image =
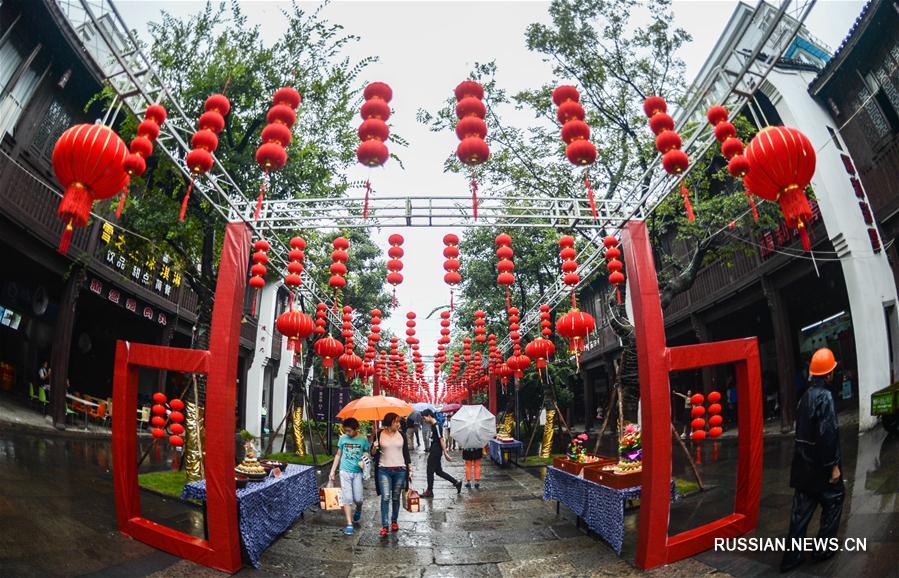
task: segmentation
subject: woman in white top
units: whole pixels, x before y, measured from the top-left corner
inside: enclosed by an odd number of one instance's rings
[[[378,453],[376,476],[380,491],[382,528],[380,532],[380,536],[387,536],[390,530],[394,532],[398,531],[398,518],[401,494],[406,485],[407,478],[411,476],[411,459],[408,448],[406,437],[399,432],[400,419],[396,413],[388,413],[382,421],[382,428],[373,446]],[[391,503],[393,508],[390,527],[388,530],[388,519]]]

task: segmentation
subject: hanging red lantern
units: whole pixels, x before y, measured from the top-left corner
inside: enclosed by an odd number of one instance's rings
[[[778,202],[788,227],[798,229],[804,250],[811,251],[811,246],[807,229],[812,217],[812,211],[804,191],[814,174],[816,159],[815,151],[808,138],[801,132],[793,128],[783,126],[765,127],[758,133],[746,148],[745,155],[751,168],[743,178],[744,185],[754,194],[764,199]]]
[[[346,286],[346,280],[347,268],[349,241],[343,237],[336,237],[332,243],[334,250],[331,255],[332,259],[332,263],[329,269],[331,274],[329,281],[329,285],[334,291],[334,310],[336,311],[339,306],[339,293],[340,289]]]
[[[302,100],[300,93],[292,87],[282,87],[275,92],[272,99],[272,105],[269,109],[266,118],[268,125],[262,130],[261,137],[262,142],[257,148],[255,157],[257,164],[263,169],[263,178],[254,214],[255,221],[259,219],[266,190],[266,183],[271,172],[279,170],[286,164],[287,158],[286,147],[291,143],[292,128],[296,121],[296,111]]]
[[[563,283],[571,287],[571,299],[573,308],[577,308],[575,289],[580,281],[580,277],[576,272],[578,268],[578,264],[575,260],[577,254],[575,248],[575,241],[573,237],[567,235],[563,235],[558,242],[560,249],[561,268],[563,275]]]
[[[484,89],[480,84],[472,80],[466,80],[459,84],[454,91],[457,102],[455,111],[459,120],[456,126],[456,132],[460,142],[457,148],[457,156],[462,164],[473,168],[483,163],[489,158],[490,152],[489,147],[485,140],[487,129],[485,121],[486,113],[486,108],[482,101],[484,94]],[[473,172],[470,179],[473,208],[473,216],[476,221],[478,214],[477,185]]]
[[[59,218],[66,224],[57,250],[63,254],[67,253],[75,227],[86,226],[94,201],[112,197],[128,185],[129,177],[123,166],[123,161],[128,153],[124,142],[110,129],[102,125],[80,124],[67,129],[56,142],[52,156],[55,175],[65,190],[57,211]]]
[[[594,330],[596,325],[595,320],[592,316],[575,308],[571,310],[556,321],[556,332],[561,336],[569,340],[569,352],[575,355],[578,368],[579,366],[580,352],[584,349],[586,337]]]
[[[263,239],[259,239],[254,244],[254,251],[252,258],[254,264],[251,268],[251,277],[249,281],[249,285],[254,288],[255,292],[251,312],[251,316],[255,316],[256,303],[258,300],[258,291],[264,287],[267,270],[265,266],[268,262],[268,258],[267,253],[270,249],[270,244]]]
[[[322,358],[322,365],[326,368],[332,368],[334,364],[334,360],[342,354],[344,350],[344,345],[339,341],[329,335],[316,341],[314,347],[316,355]]]
[[[507,233],[501,233],[496,237],[495,241],[497,248],[496,255],[499,260],[496,267],[498,272],[497,283],[505,287],[506,305],[508,309],[510,306],[510,287],[515,281],[513,260],[514,252],[511,246],[512,239]]]
[[[662,166],[667,173],[673,175],[679,175],[688,169],[689,163],[689,157],[681,150],[682,140],[680,136],[674,129],[674,121],[667,113],[667,103],[659,96],[650,96],[644,100],[643,108],[644,112],[649,119],[649,127],[656,136],[655,143],[657,149],[662,155]],[[678,185],[684,201],[686,215],[689,221],[694,221],[695,217],[688,191],[681,180]]]
[[[616,237],[612,236],[607,236],[603,241],[606,250],[604,256],[607,262],[607,268],[610,273],[609,278],[609,282],[616,287],[616,294],[618,303],[621,303],[620,285],[625,282],[625,277],[622,272],[623,264],[619,259],[621,255],[621,251],[618,247],[618,241]]]
[[[391,234],[388,239],[390,246],[388,250],[388,256],[387,267],[388,273],[386,279],[389,284],[393,286],[393,306],[396,307],[396,286],[403,282],[403,277],[400,272],[403,268],[403,264],[401,260],[404,254],[402,246],[404,242],[403,236],[399,234]]]
[[[302,283],[301,275],[304,270],[304,266],[306,242],[302,237],[294,237],[290,239],[291,250],[288,253],[289,262],[287,267],[288,273],[285,277],[284,283],[290,289],[289,298],[289,309],[293,309],[294,292]]]
[[[297,356],[302,350],[302,341],[309,337],[312,333],[314,329],[314,324],[312,318],[301,311],[292,309],[280,314],[276,320],[276,327],[279,332],[288,339],[287,344],[287,349],[293,352],[293,365],[295,365]]]
[[[144,120],[138,125],[137,135],[131,142],[128,153],[123,162],[123,167],[130,179],[141,176],[146,171],[146,159],[152,154],[153,144],[160,134],[160,125],[166,120],[166,110],[160,105],[156,104],[147,108],[144,115]],[[122,191],[119,203],[115,213],[116,219],[120,218],[128,193],[127,185]]]
[[[356,153],[358,162],[370,168],[383,166],[389,158],[389,152],[385,142],[389,137],[389,128],[385,121],[390,117],[389,103],[392,98],[392,89],[384,82],[372,82],[367,85],[363,93],[365,101],[360,111],[363,121],[357,132],[360,140]],[[370,179],[366,177],[365,188],[365,196],[363,208],[363,220],[367,220],[369,200],[371,189]]]
[[[487,341],[485,312],[477,309],[474,313],[474,326],[475,342],[481,344],[485,343]]]
[[[525,348],[525,352],[528,357],[535,360],[539,376],[539,370],[547,366],[547,360],[552,356],[555,351],[555,345],[549,340],[542,337],[538,337],[527,344]]]
[[[574,86],[562,85],[553,89],[552,98],[557,107],[557,119],[562,126],[561,131],[562,140],[566,143],[566,156],[570,163],[576,166],[588,167],[596,161],[597,155],[597,150],[594,144],[589,141],[590,133],[590,127],[584,122],[585,112],[579,102],[580,94]],[[589,203],[594,220],[598,219],[594,194],[589,178],[589,167],[584,172],[584,183],[587,190]]]
[[[218,148],[218,136],[225,127],[225,116],[230,112],[230,102],[223,94],[214,94],[207,98],[204,104],[204,112],[198,120],[198,130],[191,139],[193,149],[185,156],[185,163],[191,175],[190,181],[185,195],[183,199],[179,216],[179,222],[184,220],[194,181],[198,175],[207,173],[214,164],[213,152]]]
[[[461,265],[457,257],[459,254],[458,249],[459,239],[457,235],[453,234],[448,234],[443,237],[443,242],[445,246],[444,253],[447,258],[444,262],[444,268],[446,272],[444,276],[444,280],[450,287],[450,306],[451,312],[454,308],[453,297],[454,287],[461,282],[461,276],[458,272]]]
[[[708,122],[714,129],[714,135],[721,144],[722,155],[728,160],[728,171],[733,177],[742,179],[749,170],[749,164],[743,155],[744,151],[743,141],[736,137],[736,129],[728,120],[728,111],[721,104],[710,107],[707,113]],[[750,192],[746,189],[745,193],[750,204],[754,220],[758,223],[758,214],[755,202]]]

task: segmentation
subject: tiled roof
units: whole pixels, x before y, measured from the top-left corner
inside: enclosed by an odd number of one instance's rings
[[[864,29],[882,3],[882,0],[869,0],[863,8],[861,12],[854,22],[847,35],[837,49],[833,56],[826,65],[809,85],[809,92],[813,94],[817,93],[840,65],[846,56],[849,54],[861,35]]]

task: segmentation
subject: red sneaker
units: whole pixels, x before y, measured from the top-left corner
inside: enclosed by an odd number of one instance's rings
[[[396,533],[399,529],[398,523],[397,522],[393,522],[391,526],[391,530]]]
[[[387,527],[382,527],[379,533],[380,533],[380,536],[387,536],[389,531]]]

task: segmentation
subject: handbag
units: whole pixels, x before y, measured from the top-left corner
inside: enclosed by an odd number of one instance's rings
[[[341,488],[334,487],[333,482],[329,481],[327,485],[319,489],[320,509],[325,510],[337,510],[343,507]]]
[[[363,480],[367,480],[372,477],[373,461],[368,454],[363,454],[362,458],[360,462],[360,466],[362,470],[362,474]]]
[[[411,480],[410,479],[407,487],[403,492],[403,507],[406,511],[414,513],[420,512],[420,497],[418,492],[411,487]]]

